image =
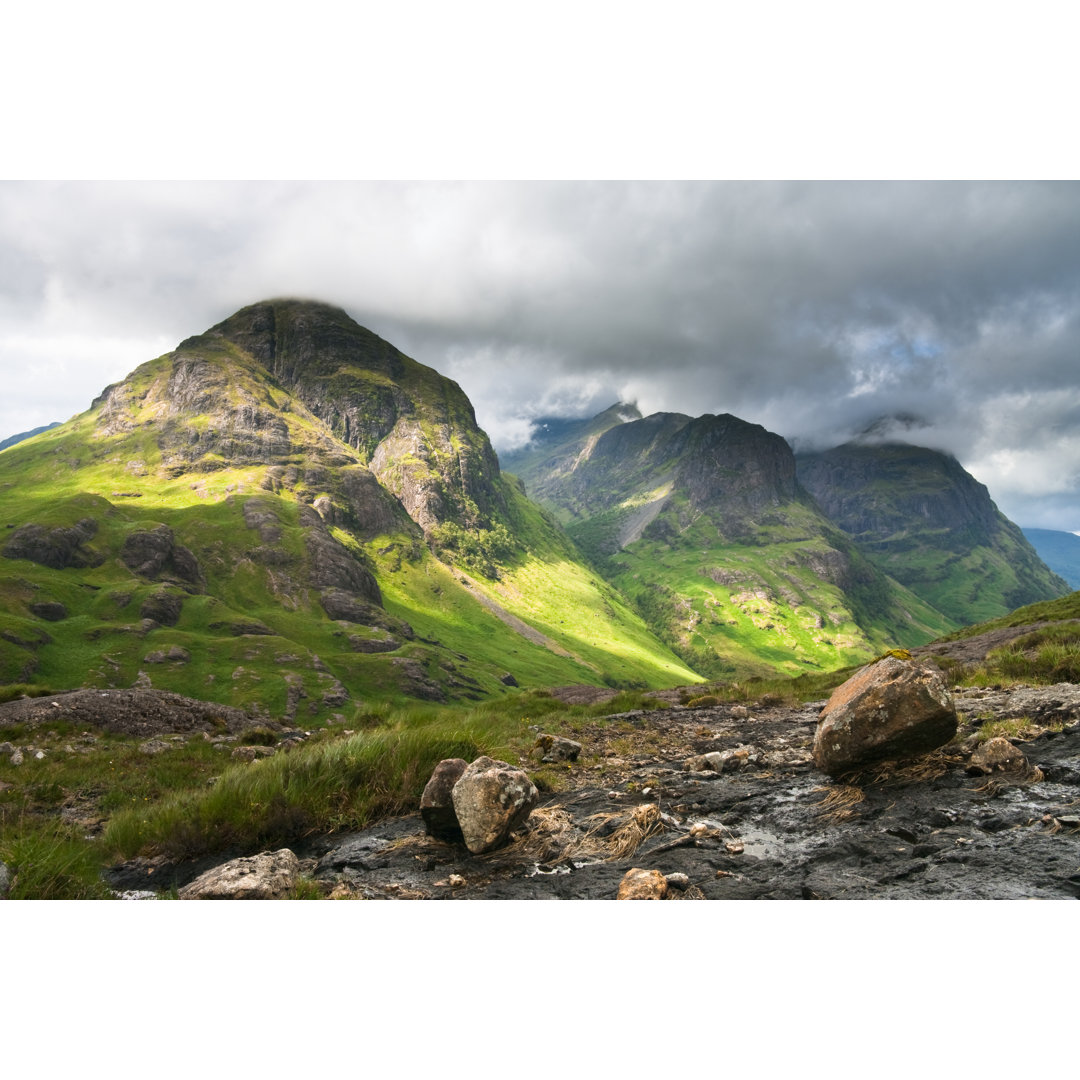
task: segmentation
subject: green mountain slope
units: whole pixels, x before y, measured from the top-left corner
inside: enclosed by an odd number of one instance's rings
[[[1046,567],[1018,528],[998,511],[985,487],[973,479],[954,458],[940,452],[904,444],[866,445],[852,442],[821,453],[798,455],[798,477],[829,517],[855,541],[879,567],[960,625],[993,619],[1023,605],[1060,596],[1069,591],[1067,583]]]
[[[889,645],[922,643],[956,625],[875,568],[840,531],[824,518],[796,481],[794,459],[784,439],[735,417],[662,414],[623,422],[616,407],[577,431],[569,430],[554,453],[532,452],[512,459],[532,495],[559,514],[574,540],[611,582],[633,600],[648,622],[688,663],[711,677],[827,669],[859,661]]]
[[[255,709],[296,722],[350,713],[365,703],[412,698],[450,700],[510,692],[506,684],[541,685],[576,682],[654,687],[698,680],[608,585],[585,567],[564,534],[502,473],[461,389],[357,325],[341,310],[310,302],[274,301],[247,308],[106,389],[87,412],[0,454],[0,683],[52,689],[146,685]]]
[[[1023,528],[1022,532],[1044,563],[1074,589],[1080,589],[1080,538],[1075,533],[1054,530]]]

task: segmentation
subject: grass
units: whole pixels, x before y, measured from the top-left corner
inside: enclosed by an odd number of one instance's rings
[[[96,850],[81,837],[58,827],[0,839],[0,860],[7,865],[12,876],[8,898],[14,900],[59,900],[110,899],[112,894],[100,877],[101,867]]]
[[[173,858],[184,858],[234,847],[248,849],[293,844],[314,833],[359,828],[376,818],[413,809],[437,762],[458,756],[470,761],[483,754],[499,756],[498,728],[432,712],[394,726],[308,746],[224,771],[210,790],[176,792],[148,807],[125,810],[112,817],[101,841],[107,857],[121,859],[140,854],[161,853]]]
[[[969,668],[955,668],[955,674],[960,684],[975,686],[1022,683],[1037,685],[1045,685],[1063,682],[1080,683],[1080,623],[1070,620],[1037,629],[1014,639],[1007,644],[988,653],[984,662]]]

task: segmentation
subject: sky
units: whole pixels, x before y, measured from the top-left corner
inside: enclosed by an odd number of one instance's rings
[[[984,485],[1007,516],[1025,526],[1080,530],[1080,184],[1074,182],[486,181],[19,181],[0,183],[0,438],[81,412],[106,385],[249,303],[282,295],[334,302],[403,351],[461,383],[497,450],[510,450],[526,441],[537,416],[589,416],[620,400],[636,402],[642,412],[731,413],[784,435],[799,449],[833,446],[867,430],[951,452]]]

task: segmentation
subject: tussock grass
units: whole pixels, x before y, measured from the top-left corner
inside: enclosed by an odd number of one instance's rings
[[[634,808],[627,820],[614,831],[604,844],[611,862],[631,857],[648,837],[664,829],[659,808],[654,804],[643,804]]]
[[[101,879],[98,853],[90,843],[58,826],[50,830],[36,830],[0,842],[0,860],[7,864],[12,876],[8,899],[60,900],[111,899],[114,895]]]
[[[137,854],[161,853],[177,859],[237,846],[248,848],[295,843],[309,834],[361,827],[375,818],[413,809],[436,764],[444,758],[460,757],[470,761],[486,753],[495,757],[508,752],[499,742],[499,729],[470,718],[443,718],[434,713],[410,724],[358,734],[344,739],[307,746],[246,765],[227,769],[209,790],[179,792],[147,808],[120,812],[109,822],[102,845],[111,857],[129,858]]]

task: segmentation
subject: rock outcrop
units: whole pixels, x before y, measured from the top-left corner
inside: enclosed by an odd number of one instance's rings
[[[172,529],[165,525],[161,525],[154,529],[134,531],[126,537],[120,553],[120,559],[133,573],[153,581],[171,581],[186,587],[190,591],[201,591],[206,585],[197,560],[190,550],[176,542]]]
[[[92,568],[104,563],[104,555],[88,546],[90,540],[98,533],[98,522],[92,518],[84,518],[72,526],[49,529],[39,524],[27,524],[15,530],[1,552],[8,559],[25,559],[53,569],[80,568]]]
[[[813,747],[813,759],[818,768],[835,777],[880,760],[906,758],[930,751],[945,744],[956,734],[958,722],[954,703],[945,677],[936,666],[887,656],[861,670],[835,690],[821,712]]]

